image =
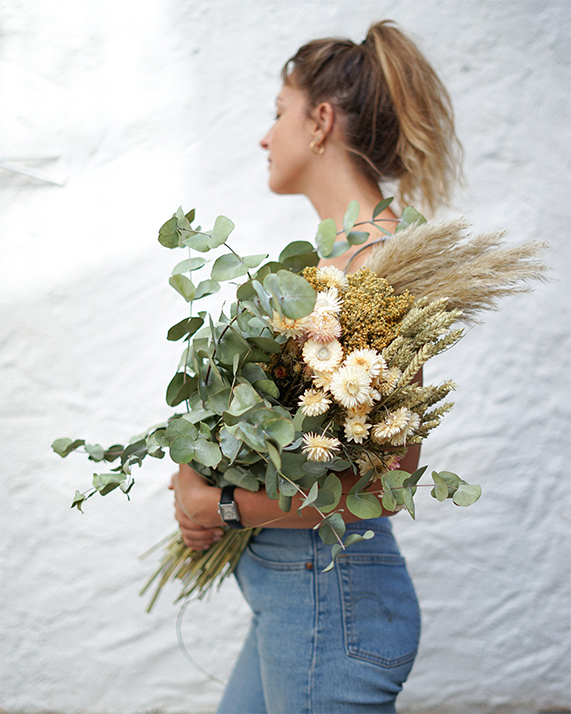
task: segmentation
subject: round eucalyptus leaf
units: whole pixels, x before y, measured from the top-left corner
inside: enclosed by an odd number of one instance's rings
[[[194,298],[196,300],[206,296],[214,294],[220,291],[221,286],[217,281],[210,279],[206,279],[208,280],[201,281],[196,288],[196,292]]]
[[[84,448],[89,455],[89,459],[96,462],[104,460],[105,453],[103,447],[98,444],[92,445],[86,444]]]
[[[172,444],[173,440],[179,436],[188,436],[194,440],[198,437],[198,432],[195,426],[187,420],[180,418],[174,418],[169,424],[165,432],[165,437],[168,443]]]
[[[205,253],[210,250],[209,242],[210,240],[210,236],[202,233],[192,232],[189,236],[182,239],[182,244],[194,250]]]
[[[368,232],[358,231],[351,231],[347,237],[347,242],[351,245],[360,245],[366,242],[370,235]]]
[[[338,539],[343,537],[346,527],[342,517],[340,513],[335,513],[327,517],[327,520],[319,527],[319,534],[323,542],[327,545],[331,545],[338,543]]]
[[[211,237],[209,241],[209,247],[212,249],[218,247],[223,244],[234,229],[235,225],[231,220],[226,217],[221,215],[216,218]]]
[[[175,437],[170,446],[170,458],[176,463],[181,464],[188,463],[193,460],[195,453],[194,447],[195,439],[187,435],[183,435]]]
[[[281,417],[264,420],[259,426],[262,433],[265,438],[277,444],[282,448],[286,446],[294,439],[295,433],[293,422],[289,419]]]
[[[319,258],[327,258],[330,254],[336,239],[336,227],[334,219],[329,218],[321,222],[318,227],[316,238],[316,242]]]
[[[377,518],[382,515],[383,509],[379,500],[373,494],[361,493],[349,493],[346,499],[347,508],[360,519],[366,519]]]
[[[174,275],[169,278],[169,284],[178,292],[182,295],[187,302],[189,302],[195,297],[196,288],[190,279],[182,275]]]
[[[347,237],[352,230],[359,215],[359,210],[360,210],[358,201],[352,200],[349,204],[344,216],[343,221],[343,229]]]
[[[396,228],[395,232],[399,232],[414,223],[421,225],[427,222],[425,217],[414,208],[411,206],[407,206],[403,211],[399,222]]]
[[[468,506],[476,502],[480,498],[482,491],[481,487],[478,485],[471,485],[464,482],[461,483],[453,497],[453,501],[456,505],[464,507]]]
[[[254,255],[244,256],[242,259],[247,268],[250,269],[256,268],[262,261],[268,257],[268,254],[256,254]]]
[[[186,335],[191,336],[203,325],[203,319],[199,317],[193,317],[189,318],[186,318],[170,328],[167,335],[167,339],[170,341],[177,341]]]
[[[315,290],[312,287],[303,277],[288,271],[279,271],[276,276],[279,282],[279,302],[284,315],[291,319],[300,319],[310,314],[315,306],[316,296]]]
[[[314,251],[314,247],[309,241],[294,241],[285,247],[280,254],[279,258],[279,262],[282,263],[289,258],[310,253]]]
[[[177,229],[178,224],[175,216],[164,223],[159,230],[158,241],[165,247],[172,249],[177,247],[179,243],[179,239]]]
[[[222,459],[222,454],[218,445],[215,443],[206,439],[201,438],[194,442],[194,459],[205,466],[212,467],[216,467]]]
[[[231,253],[220,256],[214,263],[211,273],[211,278],[216,281],[223,281],[230,280],[245,274],[248,272],[248,268],[242,260],[237,256]]]

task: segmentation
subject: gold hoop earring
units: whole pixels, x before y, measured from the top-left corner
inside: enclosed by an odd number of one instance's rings
[[[324,144],[318,143],[316,138],[310,144],[310,149],[313,154],[317,155],[321,155],[325,152],[325,148]]]

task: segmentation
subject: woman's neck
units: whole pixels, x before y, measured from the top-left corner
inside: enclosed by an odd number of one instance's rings
[[[308,188],[305,192],[322,221],[329,218],[334,219],[338,232],[343,231],[343,218],[350,202],[356,200],[359,204],[359,214],[356,223],[371,221],[374,208],[383,197],[379,186],[366,179],[362,174],[358,172],[351,161],[339,161],[339,155],[331,157],[320,165],[318,175],[313,176]],[[334,265],[340,268],[344,268],[351,256],[366,244],[353,247],[346,253],[336,259],[322,261],[322,264]],[[393,233],[397,225],[395,214],[388,208],[378,217],[382,219],[381,226]],[[367,244],[376,242],[384,235],[371,224],[356,226],[356,230],[364,231],[369,233]],[[361,266],[369,254],[369,250],[363,250],[351,265],[353,270]],[[342,233],[337,236],[337,240],[345,240],[346,236]]]

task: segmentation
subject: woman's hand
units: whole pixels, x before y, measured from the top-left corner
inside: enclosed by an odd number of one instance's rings
[[[179,523],[185,545],[197,550],[205,550],[222,537],[224,532],[221,526],[221,520],[217,512],[217,506],[220,496],[220,489],[209,486],[201,475],[186,464],[181,464],[179,472],[173,475],[169,488],[173,490],[175,495],[175,517]]]

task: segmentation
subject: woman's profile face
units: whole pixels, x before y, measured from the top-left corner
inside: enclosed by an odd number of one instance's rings
[[[276,121],[261,142],[261,146],[269,152],[269,186],[272,191],[279,194],[288,194],[305,193],[308,179],[308,169],[313,155],[309,148],[312,138],[311,127],[316,123],[308,116],[306,96],[304,92],[294,86],[284,85],[276,100]]]

